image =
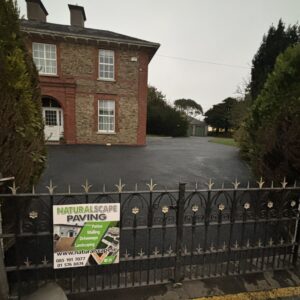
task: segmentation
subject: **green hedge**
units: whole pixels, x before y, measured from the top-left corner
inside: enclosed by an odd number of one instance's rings
[[[290,183],[300,178],[300,44],[289,48],[284,53],[278,56],[273,72],[269,76],[263,89],[253,106],[250,115],[242,127],[239,133],[239,142],[242,154],[250,163],[253,169],[256,174],[270,180],[282,180],[285,175]]]

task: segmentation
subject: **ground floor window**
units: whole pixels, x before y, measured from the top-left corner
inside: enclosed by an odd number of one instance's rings
[[[114,133],[115,131],[115,101],[111,100],[99,100],[98,103],[98,131],[104,133]]]

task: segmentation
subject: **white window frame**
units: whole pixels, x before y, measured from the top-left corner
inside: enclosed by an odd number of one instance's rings
[[[100,99],[99,101],[98,99],[98,132],[100,133],[113,134],[115,133],[116,117],[116,105],[115,100]],[[113,115],[106,114],[102,114],[100,113],[101,103],[113,103]],[[100,129],[101,122],[101,118],[102,118],[105,117],[114,121],[112,122],[107,122],[102,124],[113,124],[112,129],[113,130],[107,129],[108,130]]]
[[[39,43],[33,42],[32,45],[32,53],[33,59],[38,70],[40,75],[52,75],[56,76],[57,74],[57,51],[56,46],[55,44]],[[54,61],[55,62],[55,66],[51,66],[54,70],[53,72],[49,72],[47,69],[47,63],[52,65]],[[49,52],[48,52],[50,56],[54,53],[54,57],[47,57],[46,54],[46,48],[48,47]],[[38,55],[35,54],[37,53]]]
[[[99,49],[98,69],[98,79],[108,81],[114,81],[115,79],[115,52],[112,50]],[[106,61],[105,60],[110,60],[111,58],[112,62]],[[109,68],[112,68],[112,71],[108,71]],[[104,69],[103,71],[101,70]]]

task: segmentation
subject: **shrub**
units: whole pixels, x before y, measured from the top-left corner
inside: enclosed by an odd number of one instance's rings
[[[278,56],[273,72],[269,76],[263,89],[253,106],[250,115],[242,127],[240,140],[241,152],[244,157],[248,159],[255,173],[264,177],[270,180],[275,179],[281,180],[285,175],[290,182],[300,178],[300,44],[289,48],[284,53]]]

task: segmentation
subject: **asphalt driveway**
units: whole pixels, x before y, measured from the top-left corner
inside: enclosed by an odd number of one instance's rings
[[[57,191],[66,191],[69,183],[74,191],[79,191],[86,178],[93,186],[93,190],[99,190],[104,183],[107,191],[112,190],[120,177],[128,189],[134,189],[137,182],[139,190],[144,188],[151,178],[163,188],[174,188],[180,180],[194,185],[196,180],[201,188],[211,178],[219,186],[224,182],[227,186],[237,178],[243,185],[252,178],[248,167],[239,157],[238,148],[208,142],[209,138],[199,138],[195,137],[181,138],[148,137],[147,146],[143,147],[86,145],[56,145],[48,146],[48,158],[47,167],[40,181],[39,190],[44,190],[44,186],[49,184],[50,178],[58,187]]]

